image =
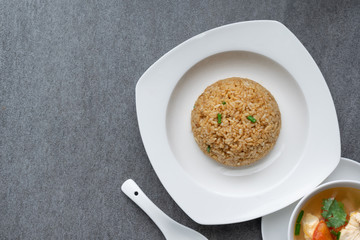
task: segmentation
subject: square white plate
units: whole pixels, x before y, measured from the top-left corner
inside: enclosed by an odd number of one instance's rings
[[[336,113],[330,93],[321,72],[308,52],[296,37],[281,23],[274,21],[252,21],[232,24],[209,30],[190,39],[171,50],[151,66],[142,76],[136,86],[136,99],[137,113],[140,131],[146,151],[155,171],[165,188],[180,207],[195,221],[201,224],[225,224],[250,220],[276,211],[294,202],[320,183],[334,170],[340,159],[340,137]],[[221,79],[235,76],[249,78],[260,83],[272,93],[277,101],[282,115],[282,128],[277,142],[273,150],[265,158],[250,166],[238,168],[232,168],[221,165],[203,154],[195,142],[191,130],[190,118],[194,102],[207,86]]]

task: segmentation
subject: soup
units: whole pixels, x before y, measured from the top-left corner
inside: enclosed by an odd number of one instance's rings
[[[354,236],[360,237],[360,189],[342,187],[338,187],[325,190],[317,194],[304,204],[295,224],[294,240],[330,240],[337,239],[342,240],[359,239]]]

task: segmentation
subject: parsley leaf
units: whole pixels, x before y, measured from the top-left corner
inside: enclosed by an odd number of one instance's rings
[[[334,198],[330,198],[328,199],[324,199],[323,202],[323,207],[321,209],[323,210],[322,215],[326,220],[327,217],[328,219],[329,213],[330,215],[329,210],[331,206],[335,200]]]
[[[344,205],[333,198],[331,198],[323,200],[323,204],[322,211],[323,209],[322,215],[325,219],[328,227],[332,227],[337,228],[345,224],[346,222],[346,217],[347,215],[344,209]]]

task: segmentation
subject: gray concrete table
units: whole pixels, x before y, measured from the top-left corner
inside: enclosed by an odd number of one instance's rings
[[[233,22],[257,19],[273,19],[284,23],[303,43],[318,64],[332,93],[339,120],[342,145],[342,156],[359,161],[360,157],[360,78],[360,1],[288,1],[284,0],[258,1],[104,1],[54,1],[31,0],[25,1],[1,1],[0,8],[0,223],[0,239],[163,239],[162,234],[147,216],[120,191],[121,184],[128,178],[134,178],[152,200],[174,219],[201,232],[210,239],[261,239],[260,219],[236,224],[217,226],[202,226],[192,221],[174,202],[163,187],[154,172],[145,152],[137,125],[135,99],[135,85],[144,71],[163,54],[187,39],[206,30]]]

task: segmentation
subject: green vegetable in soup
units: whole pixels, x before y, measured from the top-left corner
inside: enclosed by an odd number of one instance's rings
[[[340,238],[341,232],[337,232],[333,230],[331,232],[332,236],[333,234],[336,238],[336,240],[339,240]]]
[[[344,207],[343,203],[339,202],[333,198],[328,198],[330,199],[325,199],[323,200],[322,215],[326,221],[328,227],[338,228],[346,223],[347,219],[346,220],[347,215],[344,209]]]
[[[305,211],[301,210],[297,218],[295,228],[295,233],[294,233],[296,236],[300,234],[301,225],[300,223],[304,214],[304,212]]]
[[[295,228],[295,233],[293,234],[297,235],[295,236],[300,235],[301,224],[300,223],[296,223]]]
[[[296,222],[296,223],[300,223],[304,214],[304,210],[302,210],[299,214],[297,219]]]

